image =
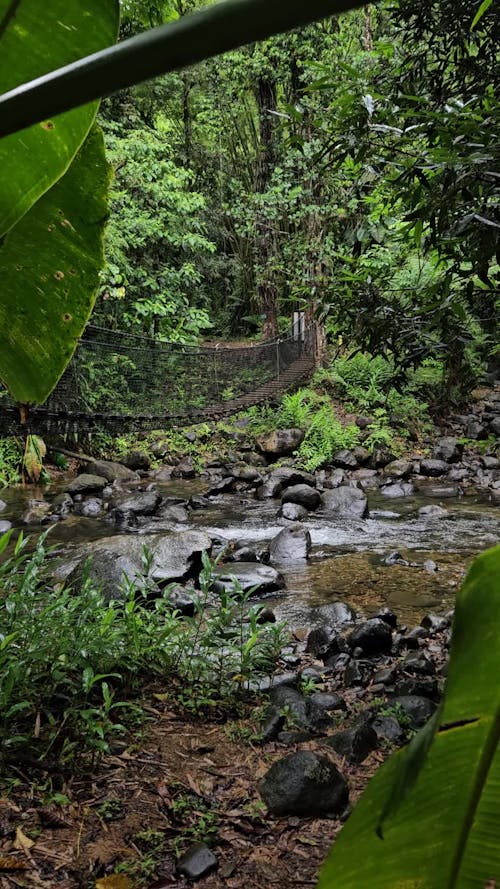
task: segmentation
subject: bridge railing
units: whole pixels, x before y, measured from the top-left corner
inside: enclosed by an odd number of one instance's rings
[[[164,420],[209,414],[255,391],[263,392],[266,385],[285,376],[307,349],[303,338],[293,336],[268,342],[235,347],[213,344],[200,346],[158,341],[139,335],[88,326],[65,372],[43,407],[31,409],[30,415],[35,425],[57,425],[58,418],[71,420],[79,426],[109,426],[112,418],[119,427],[120,418],[125,422],[135,420],[139,428],[152,427]],[[17,422],[15,407],[7,396],[0,400],[0,428],[4,432],[7,422]]]

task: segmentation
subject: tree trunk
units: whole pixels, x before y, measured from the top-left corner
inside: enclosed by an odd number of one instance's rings
[[[263,335],[265,339],[272,339],[278,336],[278,302],[279,290],[275,266],[277,252],[276,233],[263,210],[256,222],[256,262],[262,268],[257,283],[258,304],[264,314]],[[256,187],[257,193],[264,195],[270,184],[275,162],[275,118],[272,113],[277,109],[276,81],[268,76],[260,76],[257,81],[256,96],[259,120],[260,140]]]

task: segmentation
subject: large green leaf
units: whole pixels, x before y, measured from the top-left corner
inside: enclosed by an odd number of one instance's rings
[[[4,93],[25,82],[113,43],[117,35],[119,9],[117,0],[32,0],[0,0],[0,93]],[[20,134],[13,135],[0,141],[0,236],[10,229],[24,214],[64,173],[87,135],[98,107],[95,102],[50,121],[40,123]]]
[[[292,0],[224,0],[174,22],[149,31],[38,79],[0,98],[0,136],[13,132],[48,117],[157,75],[193,64],[235,48],[314,21],[329,16],[337,15],[369,1],[366,0]]]
[[[44,402],[70,359],[93,306],[101,268],[103,264],[103,235],[107,214],[107,197],[109,182],[109,169],[105,159],[103,138],[100,129],[94,127],[66,174],[28,211],[16,226],[7,233],[0,247],[0,279],[2,283],[0,305],[0,376],[17,402]]]
[[[393,756],[374,778],[337,840],[321,875],[318,889],[358,889],[365,886],[375,889],[480,889],[500,885],[500,652],[500,546],[476,559],[457,600],[450,664],[443,708],[437,721],[433,738],[428,738],[429,726],[404,750]]]

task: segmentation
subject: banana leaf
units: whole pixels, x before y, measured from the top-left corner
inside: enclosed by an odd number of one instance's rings
[[[0,0],[0,94],[8,91],[24,82],[107,46],[116,39],[119,14],[118,0],[52,0],[43,4],[38,0]],[[97,106],[95,102],[90,105],[71,111],[55,120],[45,121],[20,134],[15,134],[0,141],[0,237],[8,231],[65,172],[85,139],[95,117]]]

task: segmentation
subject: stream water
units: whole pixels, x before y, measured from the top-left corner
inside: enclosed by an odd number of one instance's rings
[[[311,534],[312,548],[309,560],[277,566],[285,576],[287,587],[281,594],[272,594],[267,600],[279,617],[292,626],[309,626],[321,620],[322,607],[340,599],[368,616],[384,605],[394,609],[401,620],[409,624],[417,622],[425,612],[446,612],[452,607],[456,589],[475,555],[500,540],[500,510],[476,497],[448,498],[440,501],[422,494],[389,501],[376,492],[369,494],[370,517],[366,519],[333,519],[314,512],[303,524]],[[175,530],[193,528],[206,531],[211,537],[243,542],[262,552],[283,527],[284,521],[277,517],[278,505],[276,501],[261,502],[245,496],[231,494],[218,496],[208,508],[190,512],[189,524],[178,525]],[[66,556],[77,545],[116,533],[113,525],[102,519],[91,519],[72,515],[52,527],[50,539]],[[18,487],[2,490],[1,497],[7,505],[0,518],[9,520],[17,527],[30,499],[52,499],[64,486],[63,481],[48,488]],[[185,499],[206,489],[207,480],[158,483],[157,488],[165,497]],[[448,512],[438,517],[418,516],[418,508],[429,503],[440,503]],[[386,564],[384,559],[395,550],[408,564]],[[32,525],[27,532],[35,536],[40,528]]]

